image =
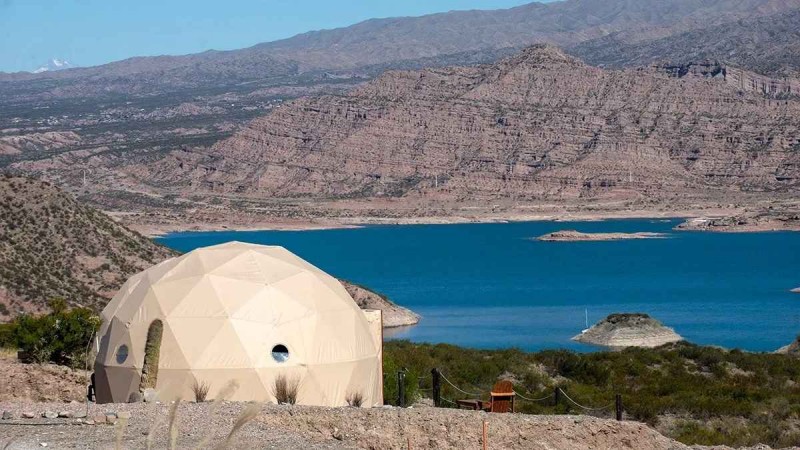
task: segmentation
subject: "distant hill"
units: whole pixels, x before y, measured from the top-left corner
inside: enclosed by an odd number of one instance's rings
[[[744,19],[722,25],[707,27],[655,39],[647,39],[629,43],[624,33],[616,33],[597,39],[584,42],[568,49],[570,53],[579,57],[590,64],[611,67],[641,66],[666,62],[677,64],[707,60],[716,60],[764,74],[775,76],[798,76],[800,72],[800,8],[769,16]]]
[[[175,253],[118,224],[105,214],[83,205],[48,183],[28,178],[4,175],[0,175],[0,308],[0,321],[7,320],[17,313],[43,310],[51,298],[64,298],[69,304],[102,308],[129,276],[166,258]]]
[[[308,32],[291,38],[233,51],[213,51],[181,56],[136,57],[100,66],[52,72],[0,74],[0,94],[9,98],[101,96],[143,94],[156,92],[238,85],[248,82],[270,80],[276,83],[290,79],[303,83],[302,74],[333,70],[361,72],[383,68],[434,66],[475,62],[475,53],[481,55],[476,62],[486,62],[506,54],[508,50],[544,42],[566,47],[613,34],[615,42],[631,44],[730,23],[740,20],[776,14],[800,7],[800,0],[577,0],[548,3],[533,3],[509,9],[457,11],[421,16],[369,20],[344,28]],[[712,35],[706,35],[708,45],[715,41]]]

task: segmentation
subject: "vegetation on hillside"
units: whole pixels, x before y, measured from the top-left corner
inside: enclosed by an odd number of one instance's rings
[[[83,306],[100,309],[129,276],[172,255],[172,251],[116,223],[106,214],[84,205],[47,183],[32,179],[0,174],[0,305],[0,321],[7,321],[21,312],[45,311],[47,299],[62,298],[71,306]]]
[[[464,391],[480,393],[486,398],[491,387],[499,378],[512,378],[519,393],[531,399],[549,397],[542,401],[534,402],[518,399],[518,411],[543,414],[588,413],[564,398],[556,405],[550,396],[557,387],[580,404],[593,408],[603,408],[613,404],[616,392],[622,395],[626,418],[646,422],[665,434],[687,444],[723,444],[738,446],[766,443],[774,447],[800,445],[800,359],[784,355],[755,353],[698,346],[682,342],[653,349],[630,348],[619,352],[576,353],[564,350],[551,350],[529,353],[514,349],[502,350],[476,350],[447,345],[416,344],[405,341],[392,341],[385,344],[385,359],[395,367],[403,367],[420,380],[420,389],[428,395],[431,384],[430,369],[436,367],[454,384]],[[467,397],[443,381],[442,394],[445,403]],[[613,418],[613,407],[589,413]]]

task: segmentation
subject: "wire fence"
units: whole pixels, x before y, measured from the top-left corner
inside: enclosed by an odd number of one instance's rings
[[[529,397],[522,394],[516,390],[513,390],[514,396],[524,401],[533,402],[543,402],[553,400],[553,406],[557,406],[560,402],[562,395],[568,407],[573,406],[578,408],[588,413],[603,413],[616,407],[616,418],[621,421],[622,411],[621,397],[616,394],[614,402],[601,407],[594,407],[583,404],[575,400],[560,387],[556,387],[552,393],[541,397]],[[454,383],[435,368],[432,372],[434,386],[436,383],[436,376],[440,377],[444,382],[457,392],[473,398],[479,398],[484,394],[489,397],[493,395],[489,392],[477,393],[463,389]],[[433,387],[428,389],[420,389],[426,391],[430,391],[435,394],[439,393],[438,398],[439,400],[456,407],[460,406],[459,402],[443,397],[437,387]]]

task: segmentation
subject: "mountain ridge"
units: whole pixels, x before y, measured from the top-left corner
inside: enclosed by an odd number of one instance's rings
[[[261,196],[342,198],[365,197],[499,198],[509,196],[528,200],[561,198],[631,196],[659,197],[664,188],[690,196],[742,189],[796,189],[800,176],[795,162],[800,135],[792,111],[800,111],[800,101],[772,102],[756,90],[747,93],[725,80],[694,73],[677,78],[656,67],[612,72],[589,66],[549,45],[537,45],[493,65],[390,72],[344,95],[299,99],[253,122],[231,138],[217,143],[199,162],[174,153],[154,168],[152,182],[189,182],[193,189],[218,194],[226,192]],[[749,124],[747,114],[758,116],[764,125]],[[769,151],[752,154],[758,147]]]

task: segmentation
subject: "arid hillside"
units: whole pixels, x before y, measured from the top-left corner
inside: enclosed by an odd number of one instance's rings
[[[800,187],[800,99],[794,95],[798,85],[792,80],[762,84],[749,82],[750,73],[722,66],[681,69],[650,68],[610,71],[591,67],[551,46],[534,46],[495,65],[391,72],[345,95],[304,98],[281,107],[206,152],[176,152],[141,171],[149,184],[175,187],[195,193],[242,195],[264,198],[387,198],[449,200],[512,199],[526,201],[626,198],[676,199],[715,199],[749,193],[793,193]]]
[[[101,308],[129,276],[170,256],[172,251],[118,224],[105,214],[82,204],[48,183],[28,178],[0,175],[0,304],[3,308],[0,321],[7,320],[18,312],[43,310],[51,298],[62,298],[70,304]]]

